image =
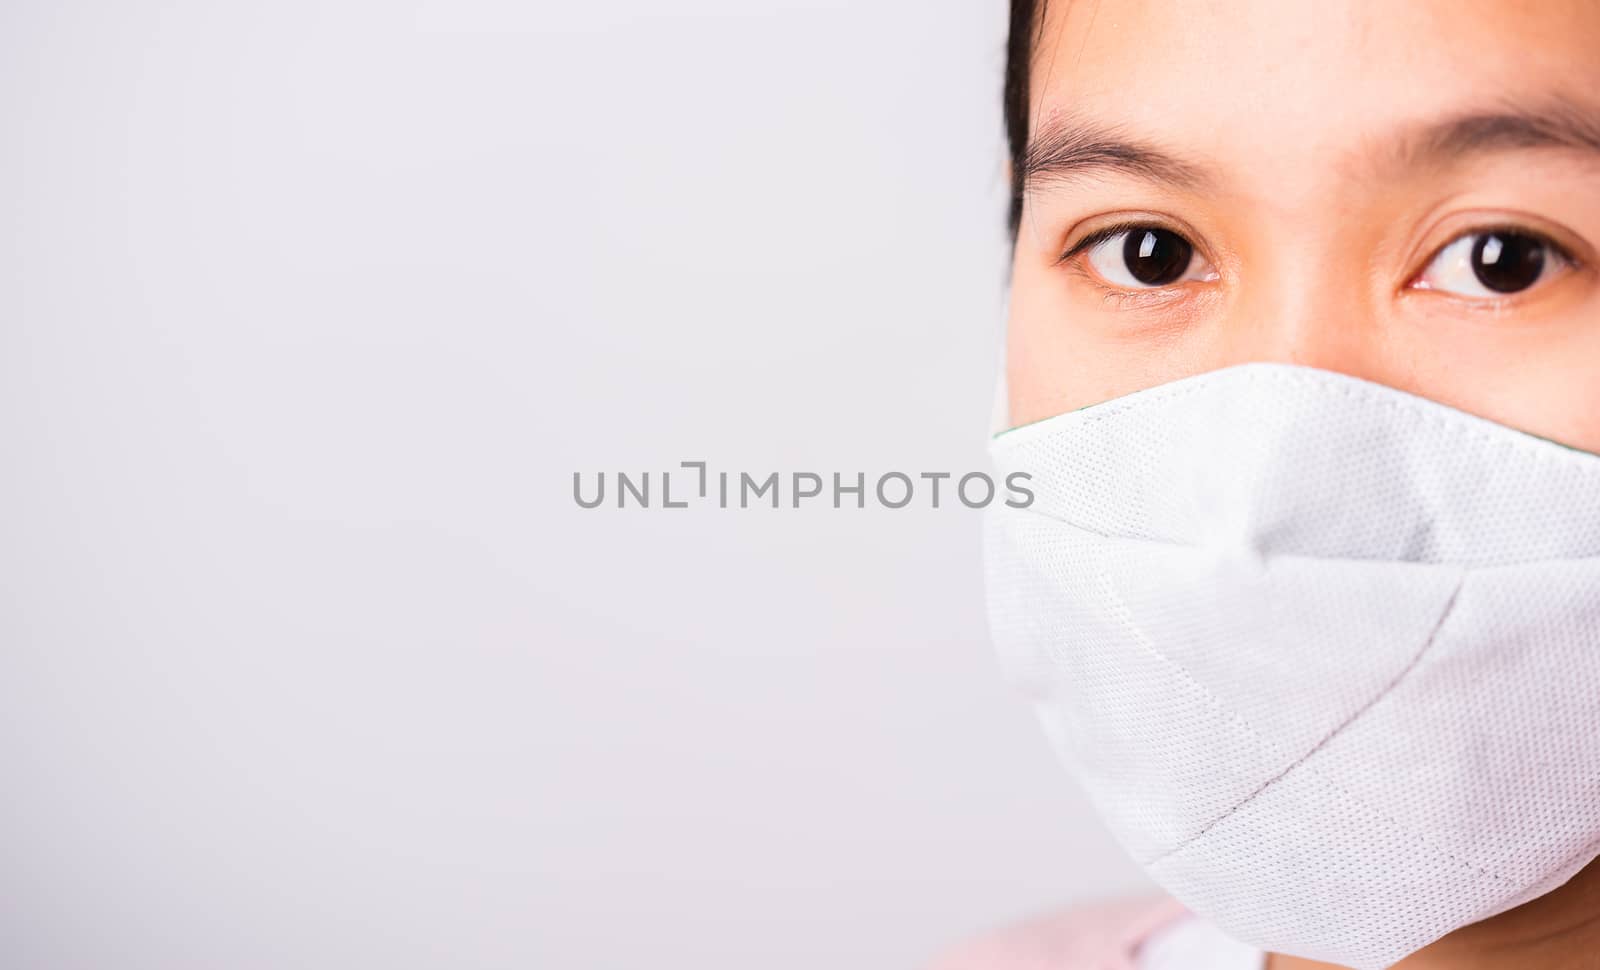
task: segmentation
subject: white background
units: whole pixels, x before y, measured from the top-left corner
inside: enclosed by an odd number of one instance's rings
[[[962,510],[580,510],[572,500],[572,472],[658,471],[691,459],[749,472],[979,471],[1004,305],[1003,161],[998,98],[1006,12],[1000,0],[311,3],[11,1],[0,8],[0,446],[0,778],[0,961],[8,968],[910,968],[975,929],[1140,883],[1087,811],[992,658],[983,627],[978,513]]]

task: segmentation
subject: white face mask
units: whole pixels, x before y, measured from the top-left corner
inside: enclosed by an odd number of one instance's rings
[[[1261,947],[1363,969],[1384,967],[1447,933],[1555,889],[1600,853],[1600,459],[1356,378],[1288,365],[1248,364],[1190,378],[1003,433],[991,445],[1000,473],[1030,472],[1036,499],[1028,509],[990,506],[987,548],[991,626],[1005,666],[1033,697],[1046,731],[1127,850],[1176,898],[1235,937]]]

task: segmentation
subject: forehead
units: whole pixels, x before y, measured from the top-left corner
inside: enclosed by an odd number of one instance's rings
[[[1167,144],[1226,161],[1248,155],[1258,171],[1291,173],[1310,153],[1347,151],[1399,122],[1508,103],[1600,98],[1600,4],[1591,0],[1407,0],[1403,3],[1335,0],[1048,0],[1031,69],[1033,132],[1053,115],[1069,114],[1159,138]]]

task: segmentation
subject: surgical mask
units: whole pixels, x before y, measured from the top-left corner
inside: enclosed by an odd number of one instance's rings
[[[1366,970],[1386,966],[1451,931],[1521,904],[1562,884],[1600,853],[1600,459],[1362,379],[1295,366],[1250,363],[1186,379],[998,434],[991,445],[1000,473],[1029,472],[1036,498],[1029,508],[990,507],[986,541],[991,627],[1005,667],[1032,697],[1045,730],[1121,843],[1166,891],[1234,937],[1264,948]]]

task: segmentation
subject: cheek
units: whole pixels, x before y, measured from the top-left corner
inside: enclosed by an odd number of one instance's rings
[[[1382,347],[1393,366],[1386,383],[1490,421],[1584,451],[1600,454],[1600,295],[1593,292],[1547,317],[1535,320],[1417,320],[1409,317],[1388,328],[1396,336]]]
[[[1516,400],[1505,402],[1506,418],[1489,417],[1580,450],[1600,454],[1600,299],[1591,299],[1565,332],[1552,338],[1548,346],[1526,355],[1515,371],[1523,390]]]
[[[1065,269],[1014,264],[1006,334],[1006,372],[1010,426],[1026,424],[1233,363],[1210,334],[1181,322],[1158,328],[1137,323],[1138,313],[1108,309],[1101,296],[1086,292],[1087,287],[1066,285]]]
[[[1486,375],[1483,384],[1458,389],[1458,393],[1478,400],[1462,407],[1499,423],[1581,450],[1600,454],[1600,334],[1595,335],[1584,352],[1574,351],[1501,371],[1501,376]],[[1486,394],[1483,387],[1495,388]]]
[[[1036,421],[1114,397],[1129,378],[1128,369],[1120,354],[1109,353],[1092,336],[1082,310],[1064,297],[1048,273],[1018,267],[1014,272],[1006,331],[1006,372],[1010,425],[1015,426]]]

